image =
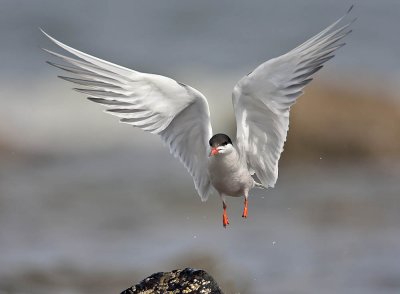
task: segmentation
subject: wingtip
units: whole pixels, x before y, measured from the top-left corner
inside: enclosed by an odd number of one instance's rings
[[[353,10],[354,6],[354,5],[353,3],[347,11],[346,14],[348,14]]]
[[[52,52],[48,49],[41,47],[41,51],[42,50],[46,52],[51,54]]]
[[[53,38],[48,34],[40,27],[37,28],[45,35],[45,36],[51,40],[53,40]],[[42,50],[48,53],[52,54],[52,52],[48,49],[41,47]]]
[[[39,26],[39,30],[48,38],[53,42],[60,46],[59,43],[62,43],[60,42],[53,37],[47,33],[40,27]]]
[[[71,78],[65,76],[57,75],[57,77],[63,80],[70,82],[72,82],[71,79]]]
[[[60,65],[57,64],[53,62],[49,61],[45,61],[46,63],[54,67],[59,68],[60,68]],[[42,48],[42,49],[46,51],[46,50]]]
[[[42,33],[47,37],[51,39],[52,39],[50,35],[44,31],[44,29],[40,27],[37,28],[42,32],[40,33]]]
[[[54,52],[55,51],[52,51],[48,49],[41,47],[42,50],[54,56],[59,56],[59,54]],[[53,65],[52,63],[51,65]]]

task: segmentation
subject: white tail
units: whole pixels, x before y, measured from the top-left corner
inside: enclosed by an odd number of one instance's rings
[[[254,180],[255,186],[256,187],[262,189],[267,189],[267,187],[266,187],[260,183],[259,183],[255,181]]]

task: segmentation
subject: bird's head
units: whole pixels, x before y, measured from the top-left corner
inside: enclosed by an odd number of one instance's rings
[[[224,134],[216,134],[209,140],[209,144],[211,148],[211,150],[209,156],[213,156],[221,154],[226,154],[231,153],[234,149],[231,139],[226,135]]]

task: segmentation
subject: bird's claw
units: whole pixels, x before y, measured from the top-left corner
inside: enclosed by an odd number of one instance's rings
[[[243,211],[242,217],[245,218],[247,218],[248,214],[248,210],[246,206]]]
[[[247,218],[248,214],[248,203],[247,198],[244,203],[244,207],[242,216],[243,218]]]
[[[228,224],[229,226],[229,221],[226,211],[224,211],[223,216],[223,226],[225,229]]]

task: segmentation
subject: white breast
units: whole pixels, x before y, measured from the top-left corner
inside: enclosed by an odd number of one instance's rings
[[[254,185],[254,181],[251,176],[247,168],[239,159],[239,154],[235,150],[227,154],[221,154],[209,157],[209,163],[208,167],[212,185],[213,185],[220,194],[239,197],[244,195],[245,191],[250,190]]]

